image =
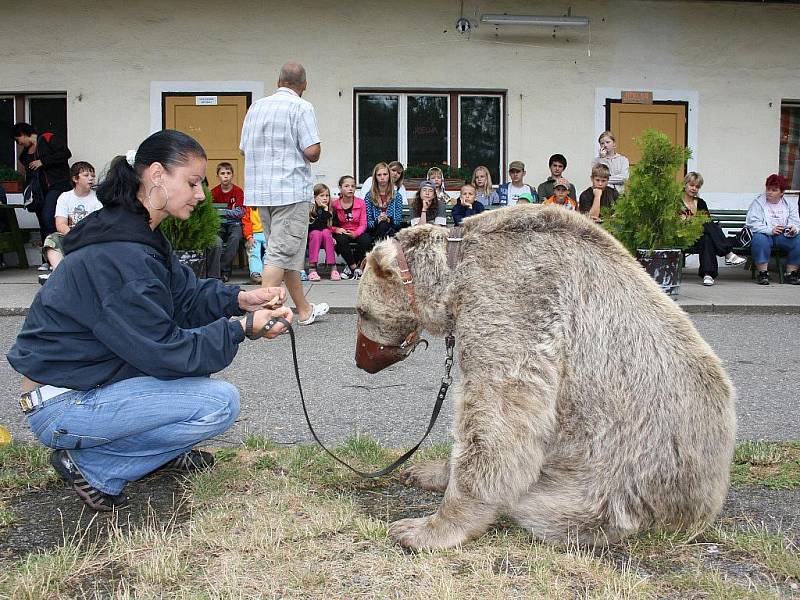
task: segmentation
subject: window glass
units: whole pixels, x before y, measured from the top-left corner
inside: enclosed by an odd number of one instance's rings
[[[11,129],[14,122],[14,98],[0,98],[0,165],[10,167],[15,166],[15,145],[14,141],[11,137]]]
[[[358,95],[358,183],[362,182],[371,175],[374,165],[379,162],[387,162],[398,159],[398,117],[399,95]]]
[[[62,97],[51,97],[47,98],[29,98],[29,107],[30,123],[39,133],[50,132],[60,135],[65,140],[67,140],[67,120],[66,99]]]
[[[800,150],[800,104],[784,104],[781,108],[781,121],[779,163],[780,174],[785,176],[789,180],[791,189],[798,189],[800,185]]]
[[[409,96],[407,102],[407,123],[408,165],[426,167],[449,162],[448,143],[448,96]]]
[[[500,172],[501,152],[501,103],[499,97],[485,96],[460,96],[460,153],[461,167],[471,170],[480,165],[486,166],[490,172],[493,183],[497,184],[501,182]]]

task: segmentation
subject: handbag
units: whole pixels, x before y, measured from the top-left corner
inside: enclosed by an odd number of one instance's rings
[[[44,190],[41,184],[40,177],[38,171],[34,171],[31,175],[28,185],[25,188],[23,192],[23,203],[26,209],[30,212],[36,212],[42,208],[44,203]]]
[[[749,227],[745,226],[737,233],[734,239],[734,245],[741,248],[750,248],[752,241],[752,232]]]

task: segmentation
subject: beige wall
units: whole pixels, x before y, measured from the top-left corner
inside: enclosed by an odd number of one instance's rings
[[[263,81],[267,93],[273,88],[279,66],[288,58],[304,62],[310,76],[307,97],[316,107],[323,141],[323,156],[315,171],[331,184],[342,174],[353,171],[353,88],[362,86],[507,89],[508,158],[525,160],[532,183],[547,175],[547,157],[558,150],[570,159],[567,174],[579,189],[585,185],[596,138],[596,92],[597,88],[681,90],[696,93],[697,167],[705,175],[705,196],[724,198],[759,191],[766,175],[777,169],[780,99],[800,99],[800,69],[794,40],[800,30],[800,7],[743,3],[660,1],[576,1],[567,2],[499,0],[479,3],[481,13],[556,14],[566,11],[591,18],[591,45],[586,30],[560,30],[554,39],[548,28],[500,28],[482,25],[467,39],[454,32],[458,1],[356,2],[173,1],[106,2],[83,2],[88,8],[57,0],[27,10],[24,3],[3,14],[0,91],[67,91],[70,144],[75,156],[101,165],[141,141],[150,131],[150,86],[152,81]],[[474,20],[476,1],[464,0],[465,14]]]

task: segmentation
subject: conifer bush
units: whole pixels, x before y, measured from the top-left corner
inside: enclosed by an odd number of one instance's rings
[[[693,244],[703,232],[703,225],[709,218],[703,214],[688,218],[681,217],[683,185],[675,179],[678,172],[692,154],[689,148],[672,144],[667,135],[654,129],[648,129],[635,141],[642,150],[641,160],[633,167],[623,193],[615,203],[612,214],[604,215],[604,227],[613,235],[635,256],[637,249],[652,250],[656,249],[677,248],[685,249]]]
[[[160,228],[175,250],[202,251],[214,245],[220,226],[220,217],[215,207],[208,187],[204,185],[205,198],[196,206],[189,219],[182,221],[172,217],[168,217],[161,222]]]

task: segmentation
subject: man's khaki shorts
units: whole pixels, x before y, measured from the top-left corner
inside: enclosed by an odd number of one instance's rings
[[[302,271],[305,266],[306,250],[309,220],[309,203],[304,201],[288,205],[278,206],[258,206],[259,213],[267,241],[267,246],[264,259],[265,266],[274,266],[285,270]]]

